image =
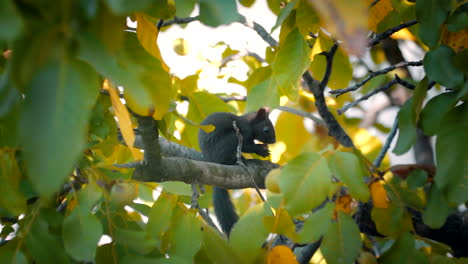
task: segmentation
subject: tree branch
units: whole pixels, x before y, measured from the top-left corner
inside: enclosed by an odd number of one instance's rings
[[[380,151],[379,155],[378,156],[374,162],[374,166],[377,168],[379,168],[383,159],[384,159],[385,155],[387,152],[394,137],[395,137],[398,127],[398,117],[395,117],[394,124],[393,122],[392,128],[388,135],[384,145]]]
[[[355,106],[361,102],[368,99],[374,95],[380,92],[390,88],[393,85],[398,83],[408,88],[409,89],[414,89],[415,87],[414,85],[407,82],[399,78],[397,74],[395,74],[395,78],[389,82],[382,86],[378,88],[371,91],[365,95],[358,99],[346,105],[337,111],[339,113],[337,114],[342,114],[348,110],[350,108]]]
[[[382,33],[375,36],[369,43],[370,46],[374,46],[378,44],[382,40],[387,38],[396,32],[404,28],[405,28],[409,27],[418,23],[418,21],[416,20],[412,20],[410,21],[409,21],[394,27],[389,29]]]
[[[190,17],[182,18],[174,17],[174,19],[173,20],[169,20],[165,21],[162,22],[160,27],[166,27],[175,24],[187,24],[191,22],[199,20],[199,16],[194,16],[196,17]]]
[[[323,120],[307,112],[296,109],[290,107],[282,106],[278,106],[276,109],[286,112],[287,112],[310,119],[316,123],[316,124],[324,126],[326,125]]]
[[[333,94],[337,96],[337,97],[343,94],[348,92],[357,90],[358,89],[364,85],[369,81],[375,77],[381,75],[385,74],[396,69],[397,68],[411,66],[422,66],[422,61],[413,61],[409,62],[401,62],[383,69],[378,71],[372,72],[365,78],[354,85],[344,89],[338,89],[329,91],[330,94]]]
[[[274,47],[280,46],[279,45],[279,43],[259,24],[254,21],[248,20],[246,17],[242,16],[241,15],[240,23],[256,31],[259,36],[267,43],[271,46]]]
[[[319,113],[325,123],[328,130],[329,135],[333,137],[341,144],[346,147],[355,147],[351,139],[340,125],[335,118],[328,109],[323,92],[321,93],[320,82],[314,79],[310,73],[311,72],[306,71],[302,76],[308,88],[313,94],[316,100],[315,103]]]
[[[326,70],[322,80],[320,84],[320,92],[323,93],[328,84],[329,79],[331,74],[333,63],[333,58],[337,50],[338,46],[338,45],[335,41],[333,45],[330,49],[330,51],[321,53],[326,57]]]
[[[199,161],[184,158],[174,157],[162,157],[160,167],[138,166],[133,173],[133,179],[141,181],[148,182],[181,181],[189,184],[193,183],[213,185],[226,189],[232,189],[255,188],[250,177],[242,167],[237,165],[225,165]],[[265,188],[264,180],[269,171],[280,166],[276,164],[261,160],[251,159],[245,161],[246,166],[254,181],[260,188]]]

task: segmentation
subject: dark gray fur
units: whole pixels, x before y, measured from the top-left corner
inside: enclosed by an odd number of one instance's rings
[[[205,119],[201,124],[204,125],[213,125],[217,128],[209,134],[200,129],[198,137],[199,145],[206,161],[221,164],[231,165],[236,164],[237,160],[236,156],[238,144],[238,139],[232,122],[235,121],[243,137],[242,146],[242,152],[249,153],[255,153],[265,158],[270,155],[267,145],[276,142],[274,127],[268,117],[268,108],[260,108],[258,111],[239,116],[230,113],[220,112],[212,114]],[[237,214],[227,191],[221,188],[214,187],[213,194],[214,211],[223,231],[229,235],[233,225],[237,222],[238,218]],[[265,144],[255,144],[254,140],[259,140]]]

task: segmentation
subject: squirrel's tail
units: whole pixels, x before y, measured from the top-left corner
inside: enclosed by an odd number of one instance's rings
[[[214,211],[220,225],[224,233],[225,233],[228,237],[233,226],[238,220],[238,216],[236,212],[233,204],[230,198],[228,191],[224,189],[217,187],[213,187],[213,197]]]

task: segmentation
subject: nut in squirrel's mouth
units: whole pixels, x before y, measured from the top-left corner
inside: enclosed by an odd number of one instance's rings
[[[256,139],[254,139],[254,143],[257,144],[268,146],[268,144]]]

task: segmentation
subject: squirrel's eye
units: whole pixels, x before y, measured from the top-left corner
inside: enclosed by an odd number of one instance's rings
[[[263,133],[269,133],[270,130],[266,125],[263,129]]]

